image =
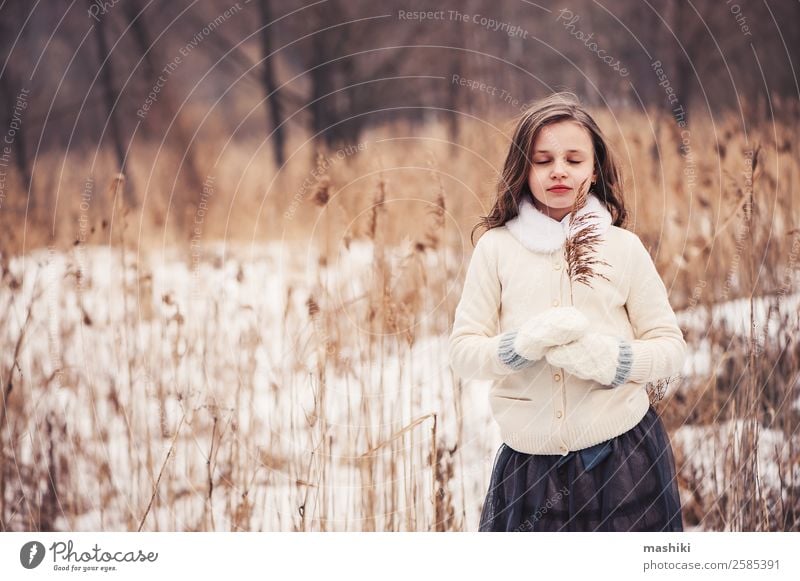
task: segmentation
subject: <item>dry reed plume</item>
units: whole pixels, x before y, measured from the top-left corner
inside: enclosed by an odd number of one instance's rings
[[[571,304],[574,304],[573,289],[573,284],[581,283],[591,288],[591,278],[598,277],[609,281],[608,277],[596,270],[597,266],[609,266],[607,262],[595,256],[598,245],[602,238],[593,221],[599,218],[595,212],[589,212],[579,215],[579,211],[584,208],[588,199],[589,183],[588,179],[580,185],[570,213],[569,224],[569,232],[565,245],[565,257],[570,285],[570,292]]]

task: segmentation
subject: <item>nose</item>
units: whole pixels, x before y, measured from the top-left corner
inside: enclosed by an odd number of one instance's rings
[[[563,160],[555,160],[553,164],[551,173],[553,178],[566,177],[566,165]]]

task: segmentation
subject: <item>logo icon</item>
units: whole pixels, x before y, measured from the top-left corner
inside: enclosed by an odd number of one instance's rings
[[[24,544],[20,551],[20,561],[23,567],[27,569],[33,569],[40,565],[44,558],[45,554],[45,548],[43,544],[37,541],[32,541]]]

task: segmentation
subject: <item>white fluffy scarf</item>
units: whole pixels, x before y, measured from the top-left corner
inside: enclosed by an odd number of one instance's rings
[[[534,252],[541,253],[552,253],[563,246],[569,233],[569,213],[560,222],[542,213],[535,207],[530,199],[526,197],[521,201],[519,215],[506,222],[506,227],[523,246]],[[597,232],[601,235],[605,233],[612,222],[611,214],[595,195],[590,194],[584,207],[578,211],[578,217],[587,213],[595,213],[597,217],[589,222],[596,226]]]

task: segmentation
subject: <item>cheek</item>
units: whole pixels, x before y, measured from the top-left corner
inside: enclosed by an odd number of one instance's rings
[[[540,188],[545,176],[543,171],[534,167],[529,174],[528,179],[529,186],[532,190],[536,188]]]

